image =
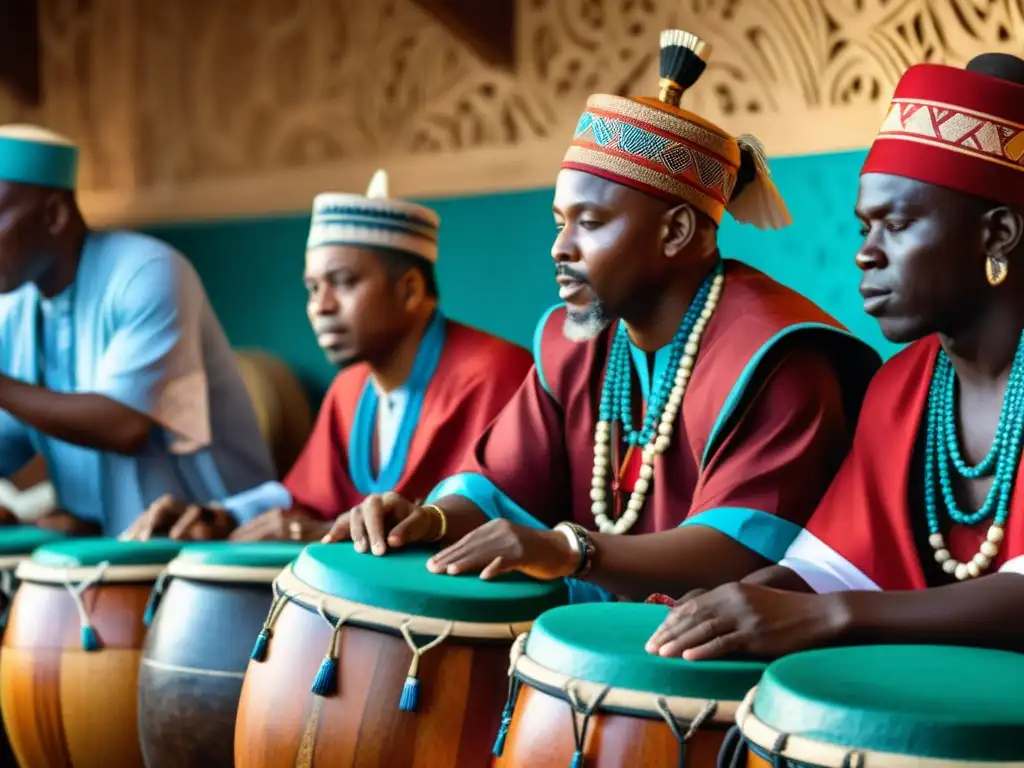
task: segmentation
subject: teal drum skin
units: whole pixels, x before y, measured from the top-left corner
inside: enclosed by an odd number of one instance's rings
[[[161,576],[147,605],[148,632],[139,675],[138,719],[140,744],[147,768],[232,768],[234,731],[238,700],[251,651],[273,599],[273,579],[304,550],[304,543],[261,543],[212,542],[186,545]]]
[[[653,656],[645,651],[645,643],[668,614],[667,606],[631,603],[584,603],[552,609],[539,617],[526,637],[513,649],[508,701],[494,747],[498,768],[560,768],[585,764],[589,768],[617,768],[626,764],[654,768],[714,768],[740,702],[761,677],[766,665],[749,661],[690,662]]]
[[[749,695],[736,718],[748,750],[746,765],[759,768],[775,765],[778,758],[795,767],[821,768],[913,766],[917,768],[951,768],[955,766],[1024,767],[1024,655],[1000,651],[944,646],[867,646],[810,651],[785,657],[770,665],[757,689]]]
[[[236,768],[277,768],[281,766],[360,766],[366,768],[484,768],[490,764],[492,743],[500,725],[512,642],[542,613],[569,600],[564,581],[540,582],[516,573],[485,581],[474,575],[454,576],[430,574],[425,564],[435,549],[416,547],[393,550],[381,557],[359,553],[347,543],[312,545],[275,581],[280,597],[269,612],[245,677],[236,724],[235,757]]]

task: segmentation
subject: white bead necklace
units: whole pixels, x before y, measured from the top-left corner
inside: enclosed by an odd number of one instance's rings
[[[664,453],[669,447],[675,420],[680,410],[692,374],[703,333],[718,303],[725,277],[719,273],[714,278],[703,309],[688,338],[668,400],[661,415],[655,436],[643,449],[641,467],[625,511],[618,519],[613,520],[608,516],[609,504],[608,474],[611,463],[611,422],[598,420],[595,429],[594,463],[591,493],[591,510],[600,532],[620,535],[628,532],[636,522],[645,502],[647,493],[653,480],[655,455]]]
[[[941,566],[946,573],[954,575],[959,581],[980,577],[990,566],[999,553],[1004,536],[1004,527],[998,524],[994,524],[989,527],[986,535],[986,539],[981,545],[977,554],[965,564],[954,559],[948,549],[941,533],[934,533],[929,536],[929,543],[935,551],[935,559]]]

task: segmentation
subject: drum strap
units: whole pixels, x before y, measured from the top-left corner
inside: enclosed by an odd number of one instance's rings
[[[685,734],[681,732],[679,724],[671,712],[665,699],[659,696],[655,701],[656,708],[668,725],[679,743],[678,768],[685,768],[686,762],[686,746],[689,741],[709,718],[713,717],[718,707],[718,703],[711,700],[691,722]]]
[[[109,566],[110,562],[104,561],[98,565],[96,572],[89,578],[76,585],[66,578],[63,583],[74,603],[80,618],[81,628],[81,638],[83,650],[88,651],[94,651],[100,648],[99,640],[95,630],[91,624],[88,613],[82,595],[87,589],[100,583],[106,570]]]
[[[515,673],[518,660],[525,651],[525,646],[528,635],[525,631],[516,637],[510,652],[509,682],[507,699],[502,713],[500,727],[491,754],[496,757],[502,757],[507,736],[512,720],[520,686],[520,680]]]
[[[596,692],[587,705],[583,706],[574,682],[570,681],[565,684],[565,692],[570,702],[574,736],[576,748],[569,768],[584,768],[584,749],[587,730],[591,716],[598,708],[612,687],[608,685]],[[582,723],[578,722],[577,713],[582,714]]]

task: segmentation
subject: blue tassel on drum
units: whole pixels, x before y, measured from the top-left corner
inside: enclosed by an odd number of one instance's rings
[[[287,603],[286,595],[280,592],[275,582],[273,589],[274,597],[266,619],[257,637],[250,655],[250,659],[257,662],[263,662],[266,658],[268,643],[272,633],[272,628],[283,608]]]
[[[82,647],[84,651],[95,651],[100,649],[100,645],[98,637],[94,629],[91,625],[87,624],[81,627],[81,637]]]
[[[164,571],[158,579],[151,593],[147,602],[143,618],[143,622],[145,626],[149,627],[155,618],[156,612],[161,600],[162,596],[168,577],[167,571]]]
[[[503,753],[506,740],[513,716],[519,689],[519,680],[514,674],[510,674],[509,688],[506,703],[503,709],[500,726],[492,751],[492,755],[496,757],[501,757]]]
[[[336,691],[337,675],[337,660],[329,656],[323,660],[310,690],[315,694],[322,697],[333,695]]]
[[[419,681],[417,677],[411,676],[407,676],[401,694],[399,705],[399,711],[411,712],[416,711],[418,706],[419,694]]]
[[[312,693],[322,697],[333,695],[337,691],[338,671],[338,653],[339,635],[345,620],[342,616],[333,622],[327,614],[325,608],[322,604],[318,609],[318,613],[331,628],[331,635],[328,650],[311,687]]]
[[[570,764],[570,768],[584,768],[584,756],[582,751],[578,750],[574,752],[572,760]]]

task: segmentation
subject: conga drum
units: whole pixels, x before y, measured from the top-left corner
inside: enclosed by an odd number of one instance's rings
[[[146,768],[196,768],[200,766],[232,768],[235,724],[239,695],[254,639],[259,633],[272,601],[272,581],[305,547],[300,543],[247,543],[215,542],[186,545],[159,579],[148,608],[152,618],[143,654],[139,682],[139,735]]]
[[[746,748],[722,756],[724,766],[767,768],[780,765],[820,768],[963,768],[980,766],[1024,768],[1024,655],[970,648],[926,646],[870,646],[812,651],[786,656],[770,665],[756,688],[747,696],[736,718]]]
[[[0,637],[5,627],[11,602],[17,585],[15,571],[18,564],[31,555],[32,551],[43,544],[65,538],[61,534],[29,525],[23,526],[0,526]],[[4,729],[0,729],[0,766],[15,766],[14,757]]]
[[[645,652],[645,644],[668,613],[667,606],[631,603],[586,603],[556,608],[540,615],[527,635],[513,647],[508,702],[494,748],[500,768],[620,768],[625,765],[647,768],[713,768],[742,698],[760,678],[765,664],[743,661],[714,661],[694,663],[655,656]]]
[[[168,541],[130,542],[102,538],[69,540],[42,545],[16,568],[20,584],[13,600],[0,656],[0,705],[13,750],[22,768],[133,768],[142,766],[137,727],[137,684],[145,628],[142,617],[154,582],[180,548],[180,544]]]
[[[514,640],[540,613],[567,600],[565,582],[538,582],[515,573],[487,582],[475,576],[434,575],[425,569],[430,553],[421,549],[401,549],[380,557],[357,553],[350,543],[309,546],[275,581],[277,596],[254,648],[241,693],[235,736],[235,759],[237,768],[278,768],[357,765],[366,768],[447,768],[488,766],[505,699],[509,650]]]

